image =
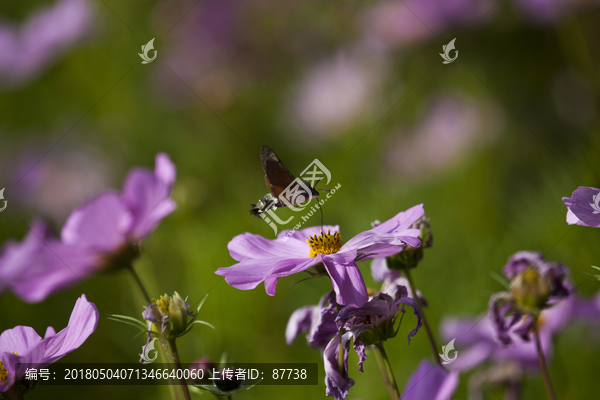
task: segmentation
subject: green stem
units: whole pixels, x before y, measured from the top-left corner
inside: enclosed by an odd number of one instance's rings
[[[14,383],[7,391],[2,393],[4,399],[9,400],[24,400],[24,395],[18,391],[18,383]]]
[[[140,289],[141,290],[147,304],[151,304],[152,302],[148,293],[139,276],[136,272],[132,264],[127,269],[129,270],[137,284]]]
[[[183,370],[178,353],[176,345],[176,340],[171,338],[168,342],[171,349],[171,353],[172,357],[175,362],[177,370]],[[180,381],[184,396],[185,400],[191,400],[190,393],[185,379],[182,374]]]
[[[556,400],[556,395],[553,388],[544,354],[542,350],[540,338],[537,317],[534,323],[534,333],[539,363],[543,378],[547,393],[550,400]]]
[[[433,351],[434,357],[437,363],[441,366],[443,366],[440,358],[438,352],[437,354],[438,348],[434,336],[426,318],[424,308],[419,296],[417,296],[417,289],[412,278],[408,269],[404,271],[412,291],[415,300],[419,308],[424,325]]]
[[[375,345],[376,349],[376,356],[379,366],[380,370],[389,393],[393,400],[398,400],[400,396],[399,390],[388,358],[383,346],[383,343],[379,343]]]
[[[338,372],[343,375],[344,375],[344,370],[345,370],[344,366],[345,350],[343,346],[342,337],[341,331],[339,334],[338,361]],[[336,304],[338,315],[342,307],[338,304]]]

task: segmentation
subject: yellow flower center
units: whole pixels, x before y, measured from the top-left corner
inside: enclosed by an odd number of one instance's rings
[[[8,374],[8,372],[4,366],[2,360],[0,360],[0,381],[6,381]],[[18,355],[18,353],[14,351],[12,353],[16,355]]]
[[[309,245],[310,249],[310,257],[314,258],[319,254],[330,254],[337,253],[343,245],[340,233],[336,230],[332,235],[328,229],[327,234],[323,234],[321,229],[321,235],[315,234],[309,237],[306,241]]]
[[[537,283],[540,275],[537,271],[532,268],[529,268],[523,272],[522,277],[523,283],[527,284],[528,285],[533,285]]]
[[[161,295],[159,300],[154,300],[155,303],[159,308],[164,315],[167,315],[168,313],[169,306],[170,302],[169,297],[168,295]]]

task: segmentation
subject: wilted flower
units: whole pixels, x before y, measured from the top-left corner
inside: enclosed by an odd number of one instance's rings
[[[332,396],[336,400],[342,400],[347,397],[350,388],[354,385],[354,381],[348,376],[348,362],[350,339],[350,332],[344,334],[340,333],[333,337],[327,345],[323,353],[325,374],[326,396]],[[340,342],[344,352],[342,365],[340,365],[339,360]]]
[[[573,192],[571,198],[563,197],[562,199],[568,210],[566,220],[569,225],[575,224],[585,226],[596,227],[600,227],[600,189],[580,186]]]
[[[51,235],[48,228],[41,222],[34,222],[31,232],[21,244],[8,243],[0,256],[0,276],[7,274],[14,278],[8,285],[24,301],[37,302],[46,298],[49,294],[79,282],[89,276],[101,271],[130,267],[132,262],[139,254],[138,245],[153,231],[160,221],[174,210],[176,206],[170,195],[172,185],[175,179],[175,168],[166,154],[157,154],[156,159],[156,167],[154,172],[140,168],[130,171],[125,181],[122,193],[114,191],[105,191],[81,207],[73,211],[62,229],[60,241]]]
[[[401,250],[403,245],[420,246],[419,230],[409,228],[416,220],[423,216],[423,205],[417,205],[374,228],[359,234],[343,245],[338,226],[324,226],[320,235],[316,233],[319,228],[314,227],[296,231],[290,235],[290,231],[283,231],[278,235],[278,239],[268,240],[258,235],[247,233],[236,236],[228,245],[231,257],[240,262],[231,267],[219,268],[215,273],[225,277],[227,283],[236,288],[246,290],[255,288],[259,283],[264,282],[267,294],[274,295],[278,278],[291,275],[316,266],[316,274],[328,274],[336,294],[336,302],[341,305],[350,305],[359,307],[368,300],[365,284],[359,269],[354,261],[369,259],[375,256],[386,256],[394,254]],[[292,240],[282,241],[283,236]]]
[[[422,360],[417,369],[410,377],[405,387],[400,399],[405,400],[450,400],[458,384],[459,377],[457,372],[448,372],[442,367],[438,365],[433,365],[426,360]]]
[[[291,315],[287,325],[285,334],[287,343],[291,344],[301,332],[308,332],[306,337],[308,344],[312,347],[323,350],[327,345],[332,337],[338,333],[338,328],[335,321],[338,314],[335,299],[335,291],[331,291],[323,296],[317,306],[309,306],[298,309]]]
[[[15,86],[23,83],[38,74],[54,60],[59,57],[71,46],[89,34],[94,15],[92,3],[88,0],[61,0],[50,8],[39,10],[34,14],[20,27],[14,27],[4,23],[0,25],[0,84],[7,86]]]
[[[452,369],[466,370],[487,361],[497,364],[508,362],[516,363],[526,370],[537,370],[539,366],[536,347],[534,342],[521,336],[517,324],[508,329],[506,335],[510,337],[511,346],[506,346],[498,342],[496,335],[496,329],[492,318],[488,313],[485,317],[469,318],[449,318],[442,322],[442,334],[446,340],[456,339],[456,344],[460,352],[460,357],[447,366]],[[574,296],[570,296],[551,308],[541,311],[537,322],[539,330],[541,345],[546,359],[550,359],[552,355],[552,339],[554,335],[574,321],[579,313],[578,309],[586,310],[588,305],[578,301]]]
[[[51,326],[47,328],[44,338],[40,337],[32,327],[20,326],[4,331],[0,336],[0,393],[16,389],[14,385],[18,385],[20,379],[24,377],[26,367],[22,364],[29,363],[39,364],[40,367],[51,364],[81,346],[86,339],[95,331],[99,317],[99,314],[95,305],[87,300],[86,296],[82,295],[77,301],[70,317],[67,327],[57,333]],[[22,363],[19,367],[16,363]]]
[[[508,292],[504,292],[494,295],[490,300],[490,307],[491,317],[499,340],[506,345],[511,344],[513,340],[509,334],[509,330],[521,336],[524,340],[528,340],[541,311],[550,307],[570,294],[564,282],[569,270],[564,264],[546,261],[540,253],[524,251],[517,253],[510,258],[503,269],[503,273],[510,281],[510,288]],[[507,321],[506,314],[510,314]]]
[[[352,334],[354,349],[359,357],[359,370],[363,373],[363,364],[366,359],[365,346],[380,344],[387,340],[395,337],[399,327],[395,327],[398,315],[403,314],[405,304],[411,306],[417,318],[417,325],[408,335],[408,342],[416,334],[422,325],[421,318],[421,313],[414,299],[407,297],[408,293],[406,287],[396,285],[394,298],[384,293],[377,294],[362,307],[358,308],[348,306],[341,309],[335,321],[342,332],[347,331]]]

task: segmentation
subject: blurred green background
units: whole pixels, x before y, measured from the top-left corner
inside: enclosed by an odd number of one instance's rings
[[[283,335],[289,315],[298,307],[315,304],[330,287],[328,279],[309,280],[292,287],[303,275],[280,280],[275,297],[267,296],[262,285],[248,292],[230,288],[213,270],[233,264],[226,246],[233,236],[247,231],[273,238],[270,226],[248,214],[249,206],[267,192],[259,159],[261,145],[272,147],[293,174],[298,174],[316,157],[332,172],[332,183],[342,187],[324,207],[324,223],[339,224],[346,240],[381,220],[422,202],[433,227],[434,244],[413,276],[429,303],[428,318],[436,331],[443,316],[468,316],[486,312],[489,296],[501,288],[491,277],[516,250],[536,250],[571,267],[571,279],[585,297],[599,289],[583,272],[600,263],[600,229],[567,226],[562,198],[579,186],[599,187],[600,9],[592,5],[560,8],[550,14],[525,1],[489,3],[423,1],[419,3],[342,1],[283,3],[271,1],[107,1],[88,3],[90,18],[72,43],[51,46],[54,52],[35,73],[17,79],[4,72],[0,89],[0,187],[6,187],[7,209],[0,214],[0,241],[23,238],[28,228],[21,222],[42,214],[61,227],[69,211],[104,187],[119,188],[129,167],[153,167],[155,153],[167,152],[178,168],[173,196],[179,206],[145,242],[136,268],[153,296],[177,291],[194,304],[210,291],[199,318],[216,325],[215,331],[201,325],[178,342],[184,363],[204,356],[217,360],[224,351],[238,362],[319,362],[319,386],[263,386],[233,397],[243,399],[300,399],[325,397],[320,353],[308,347],[302,337],[289,347]],[[102,314],[96,331],[81,348],[65,357],[63,362],[135,362],[145,339],[134,336],[125,326],[105,319],[111,313],[140,316],[144,302],[131,277],[124,272],[96,276],[39,304],[25,304],[8,292],[0,296],[0,331],[19,325],[33,326],[40,335],[49,324],[61,330],[66,324],[76,298],[84,292]],[[595,391],[600,359],[600,337],[596,329],[572,325],[558,336],[550,370],[560,399],[587,399]],[[39,387],[26,398],[96,399],[169,398],[168,387]],[[425,332],[420,332],[409,346],[405,338],[416,320],[408,312],[398,337],[385,345],[401,388],[422,358],[431,357]],[[361,375],[354,352],[350,357],[350,375],[356,382],[348,399],[384,399],[389,398],[373,357],[369,356]],[[42,10],[59,4],[50,0],[0,3],[0,23],[17,31]],[[521,398],[546,398],[542,380],[538,375],[527,379]],[[452,64],[442,65],[442,46],[455,37],[459,56]],[[143,66],[137,52],[153,37],[157,59]],[[466,399],[469,374],[464,374],[454,398]],[[372,279],[367,261],[360,266],[368,287],[380,287]],[[320,216],[315,214],[307,224],[320,225]],[[284,219],[293,214],[284,208],[277,213]]]

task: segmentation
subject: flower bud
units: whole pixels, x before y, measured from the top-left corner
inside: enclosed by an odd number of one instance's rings
[[[530,267],[515,276],[511,281],[511,294],[518,304],[524,311],[539,310],[545,306],[550,296],[552,288],[552,277],[549,275],[542,275],[535,269]]]

